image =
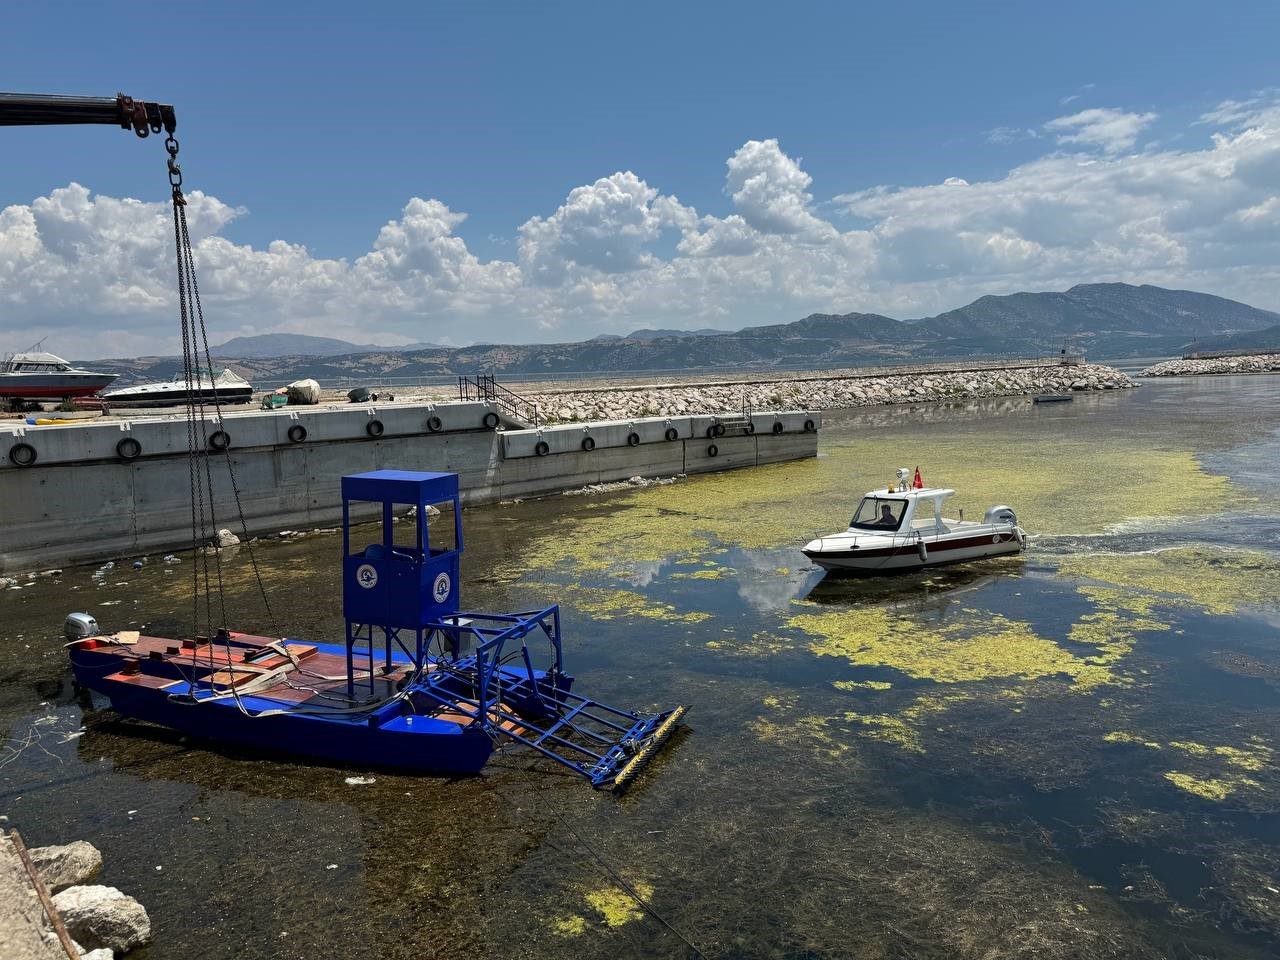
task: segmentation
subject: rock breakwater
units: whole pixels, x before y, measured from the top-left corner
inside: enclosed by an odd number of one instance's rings
[[[1051,365],[896,375],[815,377],[729,383],[682,383],[619,388],[567,390],[528,395],[549,423],[628,419],[644,417],[693,415],[746,408],[756,411],[805,409],[816,410],[904,403],[916,403],[1079,391],[1126,389],[1136,385],[1125,373],[1099,363],[1074,366]]]
[[[1214,374],[1236,374],[1280,372],[1280,352],[1273,353],[1225,357],[1169,360],[1145,368],[1139,375],[1145,377],[1205,375]]]

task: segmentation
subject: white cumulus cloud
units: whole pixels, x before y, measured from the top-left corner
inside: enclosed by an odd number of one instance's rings
[[[1132,149],[1139,135],[1158,116],[1153,113],[1134,113],[1112,108],[1091,108],[1074,114],[1053,119],[1043,125],[1046,131],[1055,134],[1059,143],[1098,147],[1110,154]]]
[[[567,340],[644,326],[730,328],[795,319],[810,312],[866,311],[913,317],[960,305],[980,295],[1115,279],[1203,289],[1276,309],[1280,298],[1280,105],[1260,94],[1206,111],[1178,141],[1191,146],[1130,152],[1152,115],[1113,110],[1089,110],[1045,124],[1046,133],[1089,150],[1048,152],[995,177],[980,178],[953,157],[936,182],[903,186],[880,185],[823,200],[801,162],[773,139],[747,141],[726,159],[723,209],[698,211],[636,173],[621,171],[575,188],[550,212],[534,214],[517,227],[511,256],[483,260],[467,247],[465,214],[437,198],[409,197],[395,220],[370,227],[368,248],[353,259],[318,258],[294,238],[257,247],[228,240],[225,231],[244,211],[234,204],[193,191],[188,209],[211,337],[215,342],[242,334],[292,330],[381,343]],[[18,349],[45,335],[54,352],[83,357],[173,352],[177,349],[171,209],[166,203],[106,197],[74,183],[0,210],[0,349]]]

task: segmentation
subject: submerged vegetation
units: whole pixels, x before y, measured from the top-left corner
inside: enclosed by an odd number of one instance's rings
[[[1234,546],[1227,519],[1211,545],[1196,532],[1208,505],[1227,502],[1273,519],[1276,509],[1202,464],[1195,437],[1098,415],[1050,436],[1010,418],[973,423],[940,417],[892,431],[825,424],[822,458],[580,498],[485,507],[468,514],[467,605],[473,609],[564,605],[566,667],[607,700],[692,703],[688,728],[628,796],[605,798],[511,751],[473,781],[386,775],[355,789],[334,772],[141,737],[87,713],[83,738],[48,746],[58,759],[54,774],[33,748],[4,769],[5,815],[44,825],[85,820],[134,860],[175,954],[226,921],[263,952],[322,950],[335,931],[365,938],[372,956],[627,958],[695,955],[633,897],[632,890],[707,956],[836,958],[1271,958],[1280,942],[1280,679],[1275,642],[1280,561],[1262,536]],[[1034,538],[1027,556],[874,581],[822,578],[794,547],[844,523],[858,496],[913,460],[926,449],[925,482],[953,487],[969,518],[996,502],[1010,503]],[[58,683],[64,655],[42,609],[66,600],[40,585],[5,597],[25,618],[9,639],[16,665],[26,644],[45,644],[10,689],[29,692],[20,730],[52,710],[75,732],[81,709]],[[68,570],[61,587],[83,599],[98,616],[115,627],[190,615],[178,598],[190,567],[150,565],[96,582]],[[268,586],[292,586],[281,621],[289,630],[341,635],[332,600],[331,537],[265,544]],[[177,871],[216,890],[231,868],[260,883],[286,881],[307,894],[259,915],[216,893],[184,943],[191,907],[166,886]],[[288,846],[301,819],[314,826],[313,846],[277,863],[263,863],[262,844]],[[227,579],[239,610],[255,603],[248,569],[228,554]],[[155,849],[136,851],[136,825],[118,813],[142,808]],[[1111,463],[1141,464],[1141,486],[1099,472]],[[91,795],[44,788],[69,776],[89,778]],[[431,925],[419,922],[424,902],[449,906]],[[308,934],[308,908],[332,904]]]

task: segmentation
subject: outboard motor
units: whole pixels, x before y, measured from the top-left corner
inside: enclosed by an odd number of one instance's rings
[[[100,635],[101,631],[95,618],[90,614],[76,612],[68,615],[64,623],[64,635],[69,640],[78,640]]]
[[[999,505],[988,508],[984,517],[984,522],[989,524],[998,523],[1007,523],[1013,526],[1017,526],[1017,520],[1016,515],[1013,509],[1006,505]]]

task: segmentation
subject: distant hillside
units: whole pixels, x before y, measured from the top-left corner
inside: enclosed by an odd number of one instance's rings
[[[1184,342],[1195,337],[1253,330],[1280,321],[1278,314],[1212,295],[1157,287],[1110,283],[1075,286],[1062,293],[1020,293],[1004,296],[985,296],[964,307],[915,322],[920,328],[943,340],[972,341],[976,339],[1013,340],[1071,338],[1086,347],[1124,353],[1130,346],[1142,350],[1141,341]]]
[[[685,331],[673,329],[641,329],[633,331],[622,339],[648,340],[661,339],[673,337],[696,336],[715,336],[723,334],[727,331],[711,328],[701,328]]]
[[[1197,352],[1232,351],[1241,350],[1255,350],[1261,353],[1280,352],[1280,323],[1261,330],[1224,336],[1197,338],[1187,349]]]
[[[309,356],[320,357],[384,351],[388,349],[409,350],[434,346],[429,344],[411,344],[404,347],[390,348],[383,345],[362,345],[335,338],[299,334],[274,333],[243,337],[237,337],[209,349],[214,357],[258,359],[291,356]]]
[[[988,296],[938,316],[906,321],[875,314],[814,314],[795,322],[751,327],[734,332],[641,330],[626,338],[607,334],[585,342],[517,345],[481,344],[459,348],[420,345],[398,348],[354,345],[328,338],[272,334],[233,340],[214,351],[219,357],[239,357],[234,369],[252,380],[357,378],[373,382],[394,377],[452,376],[486,370],[507,378],[596,372],[668,374],[693,370],[828,368],[883,364],[923,358],[961,358],[971,356],[1032,356],[1055,353],[1065,342],[1097,359],[1178,354],[1195,338],[1265,337],[1263,331],[1280,327],[1280,315],[1209,294],[1109,283],[1076,286],[1066,291]],[[177,366],[173,357],[116,361],[123,383],[157,377]]]

